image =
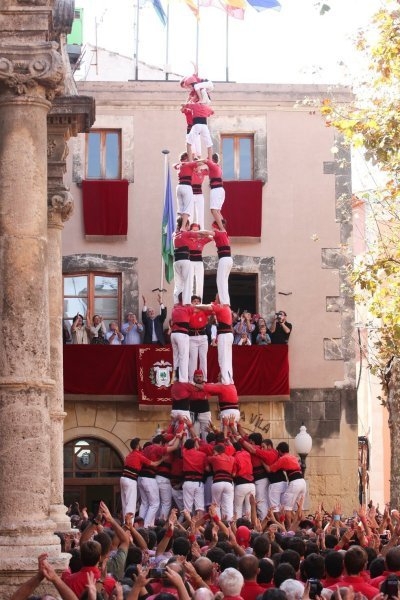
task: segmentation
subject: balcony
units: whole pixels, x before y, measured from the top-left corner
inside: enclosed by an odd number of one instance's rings
[[[77,399],[93,400],[110,398],[138,403],[140,408],[148,406],[168,406],[170,402],[170,378],[172,370],[172,352],[170,344],[164,347],[155,345],[108,346],[90,345],[65,345],[64,350],[64,391],[66,399],[72,400]],[[233,363],[234,379],[241,401],[249,401],[262,398],[268,401],[280,401],[289,399],[289,366],[287,345],[271,345],[245,347],[233,345]],[[216,382],[218,374],[217,348],[210,346],[208,354],[208,382]]]

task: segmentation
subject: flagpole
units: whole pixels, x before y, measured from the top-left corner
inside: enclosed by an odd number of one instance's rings
[[[166,33],[166,59],[165,74],[165,78],[168,82],[169,76],[169,32],[170,10],[170,4],[168,1],[167,6],[167,12]]]
[[[170,152],[168,149],[165,149],[161,151],[164,156],[164,189],[165,191],[167,186],[168,166],[168,156]],[[160,286],[160,290],[163,290],[164,286],[164,265],[163,256],[161,252],[161,269]],[[165,197],[164,199],[164,204],[165,202]]]
[[[136,31],[135,50],[135,81],[139,80],[138,79],[139,63],[138,57],[139,45],[139,1],[141,0],[137,0],[136,19],[135,27]]]
[[[227,11],[226,14],[226,82],[229,82],[229,15]]]
[[[199,11],[199,0],[197,0],[197,5],[198,17],[196,23],[196,68],[197,66],[196,72],[198,72],[199,58]]]

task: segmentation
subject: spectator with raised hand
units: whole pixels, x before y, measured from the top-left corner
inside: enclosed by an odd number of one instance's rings
[[[90,328],[90,343],[97,345],[107,345],[108,341],[106,338],[107,330],[102,316],[97,314],[93,316],[92,322],[92,326]]]
[[[114,519],[105,503],[101,500],[97,519],[92,519],[92,524],[83,531],[81,538],[81,547],[96,532],[95,539],[101,546],[101,563],[107,563],[107,572],[117,579],[123,578],[123,576],[129,543],[129,535],[121,526],[118,521]],[[110,526],[114,533],[112,542],[107,532],[101,526],[101,520],[104,520]],[[111,557],[110,554],[114,551]]]
[[[106,335],[107,342],[111,345],[122,345],[124,338],[123,334],[120,332],[118,324],[116,321],[111,321],[109,325],[109,330]]]
[[[78,596],[62,581],[53,568],[47,561],[48,555],[44,553],[38,556],[38,571],[28,580],[21,585],[13,594],[9,600],[27,600],[41,583],[45,579],[54,585],[63,600],[78,600]],[[51,596],[47,596],[50,600]]]
[[[145,344],[158,344],[165,345],[163,325],[167,315],[167,309],[163,303],[161,293],[158,293],[157,297],[160,308],[160,314],[156,315],[154,308],[147,307],[146,298],[142,296],[143,301],[142,316],[142,322],[145,328],[143,342]]]

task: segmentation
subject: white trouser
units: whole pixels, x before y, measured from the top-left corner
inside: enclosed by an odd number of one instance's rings
[[[193,423],[195,432],[199,437],[205,441],[208,433],[208,427],[211,422],[212,418],[210,411],[199,413],[191,413],[191,419]],[[192,403],[195,404],[195,401]]]
[[[226,256],[218,259],[217,275],[216,279],[217,287],[219,298],[221,304],[225,304],[230,306],[229,283],[229,275],[231,271],[233,264],[233,260],[231,256]]]
[[[228,419],[232,419],[233,418],[236,425],[240,420],[240,410],[238,409],[225,409],[220,412],[221,426],[222,429],[223,427],[223,420],[224,418]]]
[[[176,304],[179,302],[178,297],[181,292],[182,294],[182,304],[191,304],[191,297],[192,293],[193,283],[191,276],[191,268],[189,260],[179,260],[173,262],[174,276],[174,303]]]
[[[285,492],[287,488],[287,481],[282,481],[284,482],[270,483],[268,490],[269,494],[269,502],[270,508],[272,508],[274,512],[278,512],[282,504],[282,497]]]
[[[233,514],[234,490],[233,484],[229,482],[217,482],[212,484],[212,502],[217,505],[217,513],[219,517],[225,519],[229,521],[232,520]]]
[[[193,213],[193,191],[191,185],[178,184],[176,188],[177,206],[177,213],[180,215],[186,214],[191,216]]]
[[[171,483],[169,479],[163,476],[157,475],[155,479],[158,486],[160,499],[160,503],[159,516],[164,519],[167,520],[170,513],[172,502],[172,498]]]
[[[288,511],[294,509],[300,497],[301,496],[305,497],[306,493],[306,483],[304,478],[300,478],[289,482],[285,492],[282,497],[282,504],[284,505],[284,509]]]
[[[192,146],[192,154],[197,157],[201,157],[201,141],[200,136],[196,136],[192,142],[194,143],[189,142],[189,137],[190,133],[186,133],[186,143]],[[191,217],[190,220],[192,221]]]
[[[266,517],[268,510],[269,506],[269,490],[268,492],[269,485],[269,481],[266,477],[255,481],[256,496],[257,506],[257,513],[260,520],[262,520]]]
[[[160,505],[159,489],[155,478],[143,477],[139,477],[138,482],[138,486],[140,493],[141,502],[140,507],[139,516],[144,519],[144,527],[150,527],[154,526],[154,522]]]
[[[206,480],[204,485],[205,505],[207,509],[211,504],[212,502],[212,487],[213,479],[211,474],[210,476],[206,477]]]
[[[181,489],[174,489],[173,486],[171,490],[172,494],[172,497],[176,505],[180,512],[184,511],[183,494],[183,490]]]
[[[219,366],[221,375],[221,383],[226,385],[234,383],[233,377],[232,356],[233,333],[221,333],[217,335],[217,340],[218,362]]]
[[[199,98],[200,103],[206,104],[210,104],[211,102],[207,92],[213,90],[213,83],[210,81],[206,80],[206,81],[196,83],[193,87],[197,94]]]
[[[176,332],[171,332],[171,342],[173,354],[173,366],[174,370],[179,367],[179,381],[188,383],[189,351],[189,338],[188,334]]]
[[[198,296],[202,299],[203,295],[204,283],[204,265],[202,260],[200,261],[190,261],[191,271],[190,275],[193,286],[193,293]]]
[[[245,515],[250,516],[251,509],[249,496],[251,494],[255,495],[255,487],[254,483],[250,483],[244,484],[239,484],[234,486],[234,513],[238,519],[239,518]]]
[[[204,230],[204,194],[193,194],[193,205],[194,209],[193,216],[193,222],[198,223],[201,230]],[[201,149],[199,154],[201,156]]]
[[[194,511],[199,511],[197,510],[205,511],[204,498],[204,486],[203,482],[184,481],[183,486],[183,496],[184,508],[193,514],[193,505],[194,507]]]
[[[120,480],[121,498],[123,519],[127,513],[131,513],[134,515],[136,514],[137,494],[137,481],[133,479],[126,477],[121,477]]]
[[[208,339],[207,335],[195,335],[193,336],[189,336],[189,365],[188,369],[189,377],[189,381],[192,382],[195,370],[200,369],[203,371],[204,381],[207,382],[207,363],[208,343]],[[199,361],[199,367],[197,366]]]
[[[187,137],[188,143],[193,146],[194,144],[196,147],[196,136],[199,136],[201,141],[202,141],[207,149],[213,146],[212,141],[210,133],[207,124],[201,124],[197,123],[193,125],[191,130]]]
[[[210,191],[210,210],[214,209],[217,210],[221,211],[223,205],[225,200],[225,189],[222,187],[217,187],[215,188],[211,188]]]
[[[174,419],[183,418],[187,418],[189,421],[190,419],[190,411],[188,410],[172,409],[170,415],[172,419]]]

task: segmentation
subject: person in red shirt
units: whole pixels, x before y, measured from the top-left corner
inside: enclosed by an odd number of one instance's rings
[[[190,160],[187,152],[184,152],[179,156],[180,162],[173,165],[174,169],[178,171],[178,183],[176,188],[177,210],[178,215],[182,217],[182,223],[180,229],[185,230],[188,221],[193,213],[193,202],[192,179],[193,170],[198,167],[198,162]]]
[[[208,168],[210,184],[210,208],[213,219],[217,222],[218,226],[221,231],[225,230],[221,211],[225,198],[225,190],[223,186],[222,170],[219,164],[219,156],[217,153],[213,153],[211,158],[204,161]]]
[[[268,510],[272,505],[269,498],[269,493],[270,483],[269,476],[274,477],[272,474],[268,474],[264,468],[264,464],[269,465],[273,464],[278,459],[279,455],[277,451],[273,449],[272,442],[267,449],[261,448],[262,442],[262,438],[261,434],[253,432],[248,437],[239,423],[238,430],[241,436],[241,442],[243,446],[250,454],[253,467],[253,472],[256,490],[255,495],[257,503],[257,512],[260,519],[262,520],[266,517]],[[277,499],[280,500],[281,490]],[[285,490],[286,488],[286,480],[285,482]]]
[[[219,296],[217,293],[216,297],[216,301],[208,305],[201,305],[197,308],[208,311],[210,310],[215,314],[217,321],[217,340],[218,362],[220,370],[221,379],[221,383],[225,385],[230,385],[234,383],[233,377],[232,356],[233,337],[232,318],[232,313],[229,305],[221,304]]]
[[[196,237],[189,239],[189,256],[191,272],[190,275],[192,288],[196,296],[200,298],[200,302],[202,301],[204,285],[204,266],[202,254],[204,246],[212,240],[213,236],[211,232],[207,237]],[[196,223],[192,223],[190,226],[190,232],[200,232],[200,226]]]
[[[191,109],[193,116],[193,124],[190,132],[187,137],[187,152],[189,160],[192,161],[192,146],[196,146],[196,136],[200,137],[207,149],[207,158],[211,160],[213,146],[211,137],[207,123],[207,118],[215,113],[209,105],[205,105],[200,103],[189,103],[184,107]]]
[[[206,104],[210,104],[210,98],[208,92],[213,90],[213,82],[207,79],[200,78],[196,72],[192,75],[183,77],[180,82],[180,86],[190,91],[188,100],[191,102],[198,102]]]
[[[193,425],[196,429],[196,423],[197,425],[198,435],[204,440],[206,439],[210,423],[212,419],[209,402],[210,395],[205,390],[197,388],[196,385],[202,385],[204,382],[203,370],[199,369],[194,372],[193,380],[195,385],[194,385],[190,401],[190,411],[192,415]]]
[[[214,448],[212,456],[208,457],[208,464],[212,469],[213,474],[212,495],[212,503],[217,505],[218,516],[229,521],[233,519],[233,509],[234,493],[233,482],[234,460],[233,456],[228,456],[225,452],[225,448],[223,444],[217,444]]]
[[[156,472],[155,467],[143,465],[138,481],[138,486],[140,491],[141,503],[139,512],[139,516],[143,518],[145,527],[149,527],[154,526],[154,521],[160,506],[160,494],[163,494],[162,502],[165,507],[170,501],[170,497],[172,493],[167,483],[165,489],[160,487],[156,480]],[[158,435],[153,438],[153,442],[143,448],[143,454],[153,462],[159,461],[178,447],[179,443],[179,438],[174,438],[167,446],[162,435]],[[166,519],[169,516],[165,515]]]
[[[202,162],[193,170],[192,177],[193,204],[194,208],[194,214],[192,220],[199,224],[200,229],[204,229],[204,198],[202,186],[205,176],[209,173],[207,166]]]
[[[256,600],[257,596],[264,593],[265,589],[257,583],[257,576],[259,569],[259,560],[254,555],[248,554],[240,557],[238,566],[239,572],[243,575],[244,583],[240,593],[240,596],[245,600]]]
[[[194,439],[187,439],[182,449],[184,482],[183,485],[183,494],[184,508],[192,514],[194,509],[194,513],[199,516],[203,515],[205,509],[204,496],[204,474],[207,461],[207,457],[203,452],[199,451],[196,443]]]
[[[368,583],[363,575],[363,573],[366,568],[368,556],[365,550],[361,547],[356,545],[350,547],[346,552],[344,559],[345,574],[342,580],[341,586],[346,587],[352,586],[354,592],[359,592],[365,596],[367,600],[371,600],[377,596],[377,588]]]
[[[61,578],[68,587],[80,598],[86,588],[88,581],[88,573],[92,573],[96,581],[101,580],[101,572],[98,566],[101,556],[102,549],[100,543],[95,541],[88,541],[81,544],[80,549],[80,555],[82,566],[80,570],[72,574],[69,570],[63,572]],[[109,596],[117,583],[114,578],[107,575],[102,581],[102,585]]]
[[[128,512],[135,515],[136,511],[137,495],[137,482],[139,473],[143,465],[157,466],[160,462],[153,462],[142,453],[140,449],[140,438],[135,438],[130,441],[131,452],[125,457],[123,472],[120,479],[121,497],[123,519]]]
[[[220,231],[218,224],[215,220],[212,224],[214,239],[215,244],[217,248],[218,258],[217,277],[216,279],[219,301],[223,305],[230,306],[229,283],[229,277],[233,264],[233,260],[231,254],[230,240],[226,231]],[[221,219],[224,227],[226,223],[225,219]]]
[[[178,297],[178,302],[174,305],[171,316],[172,320],[171,336],[171,342],[173,354],[173,367],[176,379],[183,383],[188,383],[189,379],[189,325],[190,319],[194,312],[194,308],[190,305],[184,305],[182,302],[182,292]]]
[[[208,321],[207,312],[202,310],[196,310],[191,315],[189,319],[189,365],[188,369],[189,381],[193,381],[194,373],[199,369],[201,370],[205,380],[207,380],[207,366],[208,344],[208,339],[206,331],[206,326]],[[201,304],[201,298],[197,295],[193,295],[191,298],[193,308]]]
[[[370,580],[370,584],[379,589],[383,581],[390,575],[395,575],[400,578],[400,546],[396,546],[387,551],[385,558],[385,570],[381,575],[374,578]]]
[[[285,513],[285,524],[288,530],[293,519],[293,511],[300,497],[305,497],[306,491],[306,484],[300,467],[299,460],[294,456],[289,453],[289,445],[285,442],[281,442],[276,446],[279,456],[277,461],[271,465],[266,465],[266,470],[272,473],[283,471],[285,472],[288,480],[287,488],[281,497],[281,503],[284,507]]]
[[[201,388],[212,396],[217,396],[220,413],[221,425],[225,422],[223,421],[227,419],[232,422],[238,423],[240,419],[239,401],[236,387],[233,383],[225,386],[223,383],[206,383]]]
[[[171,487],[172,497],[177,507],[180,512],[184,510],[183,497],[183,459],[180,447],[171,454]]]
[[[250,494],[255,495],[255,490],[252,461],[250,453],[242,447],[239,443],[235,443],[234,447],[236,451],[234,455],[234,514],[239,518],[245,515],[250,515]]]

